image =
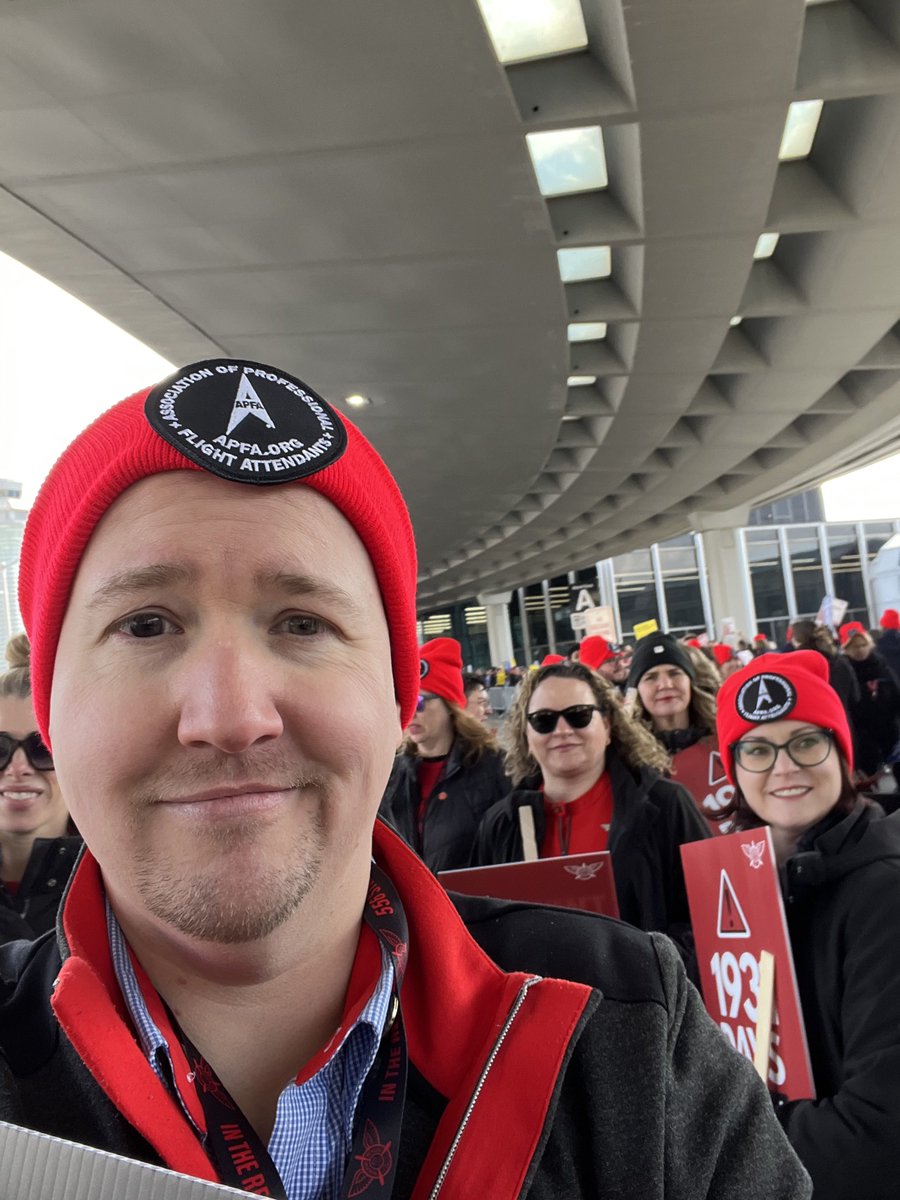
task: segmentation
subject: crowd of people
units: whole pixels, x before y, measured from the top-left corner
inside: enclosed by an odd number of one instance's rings
[[[790,646],[777,653],[764,637],[730,648],[653,632],[628,649],[594,636],[532,668],[467,675],[454,638],[416,645],[414,540],[403,501],[385,465],[357,430],[298,379],[254,362],[223,360],[193,365],[115,407],[76,439],[49,476],[28,519],[21,564],[21,606],[29,637],[14,638],[0,683],[0,1119],[257,1194],[311,1200],[363,1195],[626,1200],[877,1200],[895,1195],[900,1163],[900,1031],[897,1027],[900,819],[870,787],[894,761],[898,731],[900,617],[888,611],[878,639],[852,621],[831,636],[795,621]],[[801,1101],[770,1092],[703,1010],[681,852],[683,845],[767,825],[776,851],[818,1099]],[[449,893],[436,877],[445,870],[608,851],[621,921],[573,910]],[[225,429],[248,386],[258,390],[276,437],[321,450],[265,480],[183,428]],[[513,703],[502,718],[492,713],[489,687],[516,682]]]

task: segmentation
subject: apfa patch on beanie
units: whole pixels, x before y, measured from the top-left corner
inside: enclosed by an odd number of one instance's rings
[[[839,628],[839,633],[840,643],[842,647],[846,646],[851,639],[855,636],[859,636],[868,637],[867,631],[860,621],[851,621],[843,623]]]
[[[787,718],[832,730],[840,752],[851,772],[853,765],[852,738],[846,713],[840,698],[828,682],[829,663],[818,651],[797,650],[788,654],[772,653],[761,655],[746,667],[728,677],[719,690],[717,704],[717,729],[720,754],[729,779],[735,783],[732,745],[752,729],[764,730],[766,723]]]
[[[435,695],[461,708],[465,708],[466,700],[462,677],[462,662],[461,645],[457,640],[449,637],[439,637],[425,643],[419,648],[420,670],[419,693]]]
[[[660,632],[655,632],[639,640],[635,647],[628,679],[628,688],[636,687],[645,673],[654,667],[665,664],[676,666],[685,672],[693,681],[696,677],[695,668],[684,646],[672,635]]]
[[[395,689],[404,724],[412,717],[418,692],[418,655],[415,618],[416,554],[412,529],[403,498],[382,459],[359,431],[302,381],[276,368],[241,358],[196,362],[118,404],[96,419],[62,454],[42,486],[25,526],[19,573],[20,610],[32,644],[32,689],[38,729],[48,739],[50,691],[59,635],[78,565],[96,525],[122,492],[143,478],[173,470],[207,471],[227,480],[255,486],[291,483],[310,487],[334,504],[357,532],[373,564],[389,628]]]
[[[601,636],[593,635],[584,638],[579,645],[579,662],[593,670],[597,669],[604,663],[617,658],[618,650],[614,646]]]
[[[892,608],[886,608],[882,614],[880,621],[880,627],[884,630],[900,630],[900,612]]]

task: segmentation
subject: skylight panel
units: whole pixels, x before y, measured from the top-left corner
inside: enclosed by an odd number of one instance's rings
[[[775,232],[766,232],[759,237],[755,247],[753,256],[755,260],[760,260],[768,258],[772,256],[779,240],[779,234]]]
[[[599,245],[557,250],[559,269],[561,280],[565,283],[608,277],[611,273],[611,251],[609,246]]]
[[[526,140],[542,195],[549,197],[606,188],[608,181],[606,163],[601,130],[598,125],[578,128],[526,133]]]
[[[789,106],[778,157],[781,162],[806,158],[810,153],[823,107],[823,99],[792,102]]]
[[[580,0],[477,0],[480,10],[499,61],[505,64],[583,49],[588,41]]]
[[[598,340],[606,337],[607,327],[607,322],[578,322],[568,324],[568,341],[572,343]]]

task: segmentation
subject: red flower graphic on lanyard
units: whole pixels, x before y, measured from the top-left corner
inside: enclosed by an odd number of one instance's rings
[[[204,1093],[213,1095],[223,1106],[233,1111],[235,1110],[235,1104],[209,1066],[202,1058],[192,1062],[192,1073],[197,1087]]]
[[[379,1131],[372,1121],[366,1119],[363,1137],[364,1153],[355,1156],[360,1165],[353,1178],[348,1193],[348,1197],[355,1197],[364,1193],[373,1182],[378,1182],[382,1187],[393,1166],[390,1142],[381,1144]]]
[[[389,930],[382,930],[382,936],[391,948],[392,955],[396,958],[398,969],[402,969],[405,965],[408,949],[407,944],[400,939],[396,934]]]

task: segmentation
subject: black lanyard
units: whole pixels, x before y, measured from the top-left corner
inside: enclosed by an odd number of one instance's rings
[[[373,862],[364,915],[365,920],[393,958],[394,978],[389,1014],[376,1059],[366,1079],[360,1095],[351,1150],[340,1193],[341,1200],[365,1195],[367,1200],[389,1200],[393,1188],[406,1087],[407,1048],[399,1002],[399,995],[407,960],[408,928],[400,899],[387,875]],[[193,1077],[206,1120],[207,1133],[205,1149],[222,1182],[237,1189],[286,1200],[285,1188],[268,1150],[208,1063],[173,1020]]]

